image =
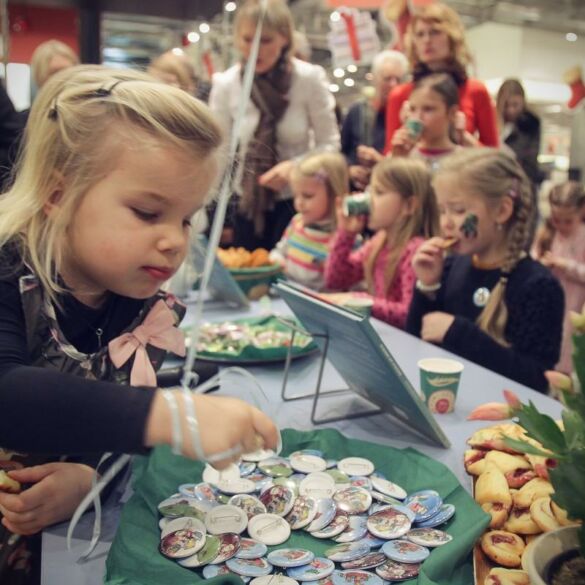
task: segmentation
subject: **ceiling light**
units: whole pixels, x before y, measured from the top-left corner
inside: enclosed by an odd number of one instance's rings
[[[199,41],[200,39],[200,34],[194,31],[192,31],[188,33],[187,38],[190,43],[195,43]]]
[[[199,25],[199,31],[204,34],[210,31],[210,25],[204,22]]]
[[[353,87],[355,84],[355,83],[354,79],[350,78],[345,78],[344,81],[345,86],[349,87]]]
[[[567,41],[572,42],[574,42],[578,40],[578,35],[572,32],[568,32],[565,37]]]
[[[345,74],[345,72],[343,68],[335,68],[333,72],[333,76],[337,78],[343,78]]]
[[[340,88],[338,84],[333,83],[329,85],[329,90],[333,93],[338,93]]]
[[[235,2],[230,1],[225,4],[224,8],[226,12],[232,12],[236,10],[237,6]]]
[[[182,49],[178,47],[176,47],[172,49],[172,53],[179,56],[183,55],[184,53]]]
[[[347,66],[347,71],[351,73],[353,73],[357,72],[357,67],[355,64],[351,64]]]
[[[340,20],[341,16],[339,12],[337,11],[333,11],[330,16],[330,20],[333,22],[336,22]]]

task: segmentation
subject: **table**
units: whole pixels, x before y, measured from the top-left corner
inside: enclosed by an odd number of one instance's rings
[[[418,360],[427,357],[454,357],[464,363],[465,368],[462,375],[455,412],[436,416],[453,446],[448,450],[431,444],[385,414],[330,423],[325,426],[337,429],[349,437],[390,445],[397,448],[412,447],[445,464],[457,477],[464,487],[470,489],[471,482],[464,469],[463,460],[466,439],[476,430],[487,425],[486,421],[467,421],[467,416],[474,407],[486,402],[503,400],[502,390],[506,388],[515,392],[523,402],[532,400],[540,410],[558,419],[562,409],[560,403],[510,380],[373,318],[373,325],[415,388],[419,386]],[[91,535],[92,514],[86,514],[78,526],[72,552],[67,552],[65,539],[67,524],[56,525],[45,531],[43,537],[42,585],[96,585],[102,581],[106,556],[116,528],[122,503],[130,495],[127,491],[114,494],[105,514],[101,541],[89,561],[82,563],[75,562]],[[246,368],[257,378],[269,400],[269,413],[279,426],[307,430],[315,428],[309,417],[312,399],[283,402],[280,396],[284,365],[280,363]],[[273,299],[270,308],[255,302],[248,310],[229,309],[223,303],[208,301],[205,306],[205,320],[214,321],[256,316],[269,309],[272,313],[288,316],[290,311],[282,299]],[[291,365],[287,395],[304,394],[315,387],[319,362],[316,355],[295,360]],[[335,414],[355,407],[359,397],[325,397],[321,399],[318,414],[322,414],[321,408],[327,409],[327,415]],[[328,363],[324,371],[323,391],[345,387],[343,380]],[[189,310],[184,324],[191,324]]]

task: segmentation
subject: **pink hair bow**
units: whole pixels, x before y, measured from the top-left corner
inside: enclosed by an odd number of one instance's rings
[[[135,357],[131,372],[130,382],[132,386],[148,386],[155,387],[157,383],[155,371],[151,363],[146,350],[147,344],[169,351],[181,356],[185,356],[185,344],[183,334],[174,326],[175,319],[171,310],[163,300],[159,300],[152,308],[141,325],[137,327],[133,332],[125,333],[109,342],[108,347],[110,357],[116,368],[120,368],[135,353]]]

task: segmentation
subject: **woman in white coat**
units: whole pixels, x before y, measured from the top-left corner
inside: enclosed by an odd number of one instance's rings
[[[240,132],[240,157],[234,188],[237,205],[233,221],[234,245],[252,249],[259,247],[273,248],[294,213],[288,179],[295,160],[313,149],[339,150],[340,142],[339,131],[334,112],[334,100],[328,88],[329,83],[323,68],[292,57],[293,22],[291,14],[284,0],[268,0],[268,8],[264,19],[251,99],[246,108]],[[248,0],[239,8],[235,22],[235,41],[244,61],[214,76],[209,102],[228,138],[231,134],[241,98],[243,66],[249,57],[260,12],[260,1]]]

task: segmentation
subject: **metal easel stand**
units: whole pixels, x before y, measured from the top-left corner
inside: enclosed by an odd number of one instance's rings
[[[325,333],[311,333],[299,328],[293,323],[281,317],[276,317],[281,323],[291,329],[291,338],[286,357],[283,381],[281,392],[281,397],[284,402],[294,401],[309,398],[313,398],[313,402],[311,412],[311,422],[316,425],[369,416],[381,413],[382,409],[378,407],[366,410],[362,410],[350,413],[340,416],[318,418],[316,415],[320,396],[327,397],[337,395],[357,395],[351,388],[322,391],[322,385],[324,369],[327,358],[327,354],[329,345],[329,336]],[[323,339],[324,345],[321,354],[319,369],[315,390],[305,394],[291,396],[287,396],[286,392],[290,370],[294,340],[297,333]],[[359,395],[360,399],[366,401],[366,399]]]

